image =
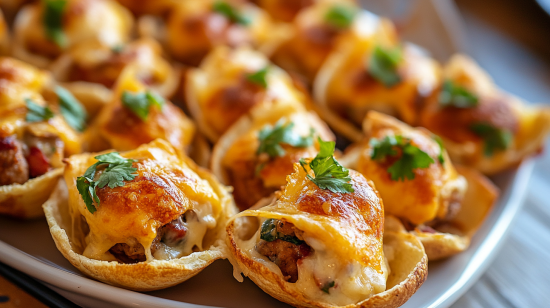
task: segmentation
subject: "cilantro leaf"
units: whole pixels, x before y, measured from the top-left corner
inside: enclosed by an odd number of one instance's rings
[[[295,245],[300,245],[305,242],[301,240],[296,237],[297,236],[288,235],[281,233],[277,232],[277,225],[280,221],[276,219],[271,218],[266,220],[265,220],[261,227],[260,238],[268,242],[272,242],[278,239],[291,243]]]
[[[470,108],[478,106],[478,97],[471,93],[467,89],[456,84],[449,80],[446,80],[443,84],[442,90],[439,95],[439,104],[444,107],[452,106],[458,108]]]
[[[335,281],[330,281],[332,282],[325,283],[321,288],[322,291],[328,294],[329,294],[329,289],[335,286]]]
[[[368,72],[372,77],[389,88],[401,82],[401,78],[397,71],[397,68],[402,59],[402,53],[400,48],[398,47],[394,49],[385,49],[379,46],[376,46],[370,59],[368,65]]]
[[[134,93],[127,91],[122,92],[121,100],[123,105],[130,110],[143,121],[147,120],[151,106],[156,106],[162,108],[165,102],[163,98],[157,94],[149,91],[143,92]]]
[[[124,181],[129,181],[134,179],[137,175],[137,168],[132,167],[132,164],[138,160],[128,159],[121,156],[116,152],[112,152],[94,157],[98,161],[87,169],[82,177],[77,177],[76,184],[78,190],[88,210],[93,214],[97,209],[96,204],[99,206],[100,200],[96,192],[97,187],[101,188],[108,186],[111,188],[120,187],[124,186]],[[100,175],[96,181],[95,179],[98,167],[106,166],[106,167]]]
[[[52,41],[60,47],[66,47],[67,43],[67,38],[63,30],[63,14],[65,9],[67,5],[67,0],[43,0],[44,6],[43,22],[48,39]]]
[[[437,135],[433,134],[432,137],[438,144],[439,146],[440,152],[438,156],[438,161],[443,165],[445,161],[443,154],[445,149],[443,143],[442,138]]]
[[[268,66],[265,67],[255,72],[247,75],[246,78],[248,81],[253,83],[263,88],[267,88],[267,75],[269,68]]]
[[[327,189],[335,193],[350,193],[355,191],[351,183],[351,178],[349,175],[349,170],[340,165],[333,156],[335,148],[335,142],[325,142],[318,138],[320,146],[320,151],[314,159],[308,162],[304,159],[300,159],[300,164],[306,173],[306,177],[320,188],[323,189]],[[310,176],[306,168],[307,165],[312,170],[313,170],[315,177]]]
[[[237,9],[230,4],[224,1],[218,1],[213,4],[212,10],[215,12],[225,16],[226,17],[231,21],[240,24],[245,25],[245,26],[250,24],[251,20],[247,17],[237,11]]]
[[[76,98],[67,90],[59,86],[55,90],[59,100],[60,112],[69,126],[78,131],[82,132],[85,128],[85,123],[87,116],[87,112]]]
[[[39,105],[34,103],[31,99],[27,98],[28,99],[25,99],[26,106],[28,110],[26,116],[26,121],[29,122],[37,122],[46,121],[54,117],[54,113],[52,111],[47,105],[43,107]]]
[[[498,128],[489,123],[480,122],[470,125],[470,130],[474,132],[477,135],[484,139],[484,155],[488,157],[492,156],[496,151],[506,150],[510,145],[513,139],[513,135],[511,131],[507,129],[502,128]]]
[[[283,121],[278,121],[274,127],[266,126],[259,133],[259,138],[260,144],[257,150],[257,155],[264,153],[268,154],[271,158],[285,156],[285,151],[280,144],[287,144],[296,147],[307,147],[313,145],[313,137],[314,131],[310,130],[310,135],[304,137],[299,135],[293,131],[294,123],[283,124]]]
[[[350,6],[340,5],[333,5],[327,12],[324,18],[327,23],[337,28],[343,29],[349,27],[353,21],[356,14],[356,10]]]
[[[387,157],[395,157],[399,155],[397,149],[400,149],[401,155],[387,170],[393,181],[409,179],[410,180],[415,179],[414,169],[421,168],[428,168],[434,161],[428,154],[412,144],[410,139],[399,136],[386,136],[383,140],[378,140],[374,138],[369,141],[372,148],[371,159],[381,162],[387,159]]]

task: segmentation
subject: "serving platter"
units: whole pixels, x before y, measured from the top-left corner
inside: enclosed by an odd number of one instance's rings
[[[249,280],[239,283],[233,278],[231,265],[225,260],[217,261],[197,276],[175,287],[155,292],[141,293],[121,289],[86,278],[59,253],[51,237],[45,220],[19,221],[0,217],[0,261],[5,263],[36,278],[57,292],[84,307],[273,307],[289,307],[266,294]],[[403,307],[448,307],[478,279],[497,253],[513,219],[523,203],[528,181],[533,168],[533,161],[526,161],[516,169],[492,178],[501,190],[500,200],[473,239],[470,249],[449,259],[429,264],[429,277],[422,287]],[[361,1],[365,7],[375,13],[392,17],[400,28],[402,36],[407,40],[424,47],[438,60],[444,61],[454,52],[466,50],[459,19],[451,1],[426,0],[406,1]]]

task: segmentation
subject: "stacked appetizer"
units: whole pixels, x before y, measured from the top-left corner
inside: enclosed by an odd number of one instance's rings
[[[359,8],[354,1],[336,0],[297,1],[283,0],[146,0],[47,0],[0,2],[8,19],[0,18],[0,214],[21,218],[46,217],[56,247],[82,273],[108,284],[139,291],[167,288],[191,278],[217,259],[229,259],[237,272],[245,275],[271,296],[296,307],[399,307],[426,281],[428,260],[443,259],[464,251],[498,199],[499,189],[486,177],[513,168],[540,150],[550,129],[550,108],[532,106],[498,88],[491,79],[471,58],[457,54],[442,66],[419,47],[401,41],[393,22]],[[337,136],[346,143],[352,146],[335,149]]]

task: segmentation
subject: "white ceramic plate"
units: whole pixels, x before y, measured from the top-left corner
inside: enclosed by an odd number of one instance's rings
[[[233,308],[262,307],[289,307],[266,294],[249,280],[239,284],[233,277],[231,265],[225,260],[217,261],[195,277],[177,286],[164,290],[146,293],[139,293],[118,288],[86,278],[67,261],[57,250],[44,220],[23,222],[0,217],[0,261],[5,263],[40,280],[51,288],[83,307],[185,307],[229,307]],[[521,165],[518,170],[502,174],[494,179],[502,192],[500,200],[472,241],[471,246],[467,251],[449,259],[429,264],[429,277],[422,287],[403,307],[448,307],[477,280],[492,261],[503,241],[511,222],[523,203],[527,183],[533,168],[533,163],[529,161]],[[398,18],[398,25],[404,29],[402,34],[406,39],[425,47],[439,60],[445,60],[452,53],[463,49],[463,38],[456,12],[451,2],[446,0],[393,0],[379,1],[361,1],[369,10]],[[400,10],[408,13],[394,13],[405,3],[414,3],[414,9]]]

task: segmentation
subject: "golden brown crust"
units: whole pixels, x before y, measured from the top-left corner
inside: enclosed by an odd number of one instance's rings
[[[15,217],[28,219],[41,217],[45,214],[42,209],[42,205],[50,196],[63,172],[63,168],[59,168],[50,171],[39,177],[29,180],[22,184],[16,184],[0,186],[0,214],[10,215]]]
[[[344,306],[350,308],[399,307],[411,297],[427,278],[427,258],[419,241],[413,236],[404,232],[386,231],[384,237],[384,249],[387,255],[392,254],[388,259],[391,272],[387,282],[388,289],[365,300],[358,303]],[[335,307],[332,305],[307,299],[304,295],[287,286],[290,284],[284,281],[282,275],[273,272],[264,265],[249,258],[238,246],[235,239],[235,222],[231,221],[227,227],[227,244],[235,260],[245,276],[249,277],[264,291],[277,299],[296,307],[324,307]]]

